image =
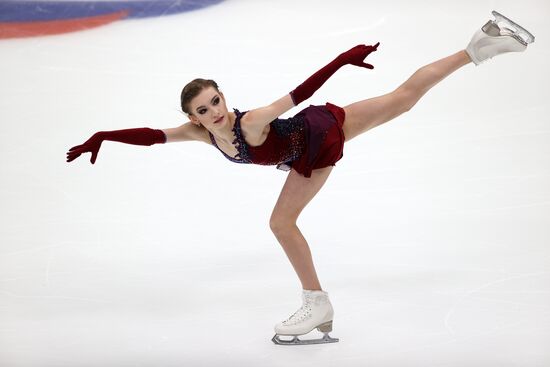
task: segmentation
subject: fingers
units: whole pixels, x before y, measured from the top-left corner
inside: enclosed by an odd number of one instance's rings
[[[67,162],[70,162],[77,158],[81,155],[82,151],[82,146],[84,145],[79,145],[71,148],[69,150],[66,154],[67,154]]]
[[[80,156],[83,153],[87,151],[83,145],[80,145],[78,146],[73,147],[66,153],[67,157],[67,162],[70,162],[74,160]]]
[[[377,51],[377,47],[378,47],[380,43],[379,42],[373,46],[367,46],[366,49],[367,54],[369,54],[373,52]]]
[[[360,66],[370,69],[374,69],[374,66],[372,64],[364,63],[361,65]]]
[[[77,151],[78,147],[73,147],[66,153],[67,157],[67,162],[69,162],[77,158],[80,154],[81,153]]]
[[[90,162],[93,164],[95,164],[97,158],[98,152],[99,151],[94,151],[93,153],[92,151],[92,156]]]
[[[70,162],[76,159],[77,158],[81,155],[80,153],[74,154],[75,153],[69,154],[68,152],[67,157],[67,162]]]
[[[67,156],[67,162],[70,162],[74,160],[79,157],[82,153],[91,152],[92,154],[90,161],[93,164],[95,164],[98,155],[99,147],[96,147],[90,146],[85,143],[84,144],[72,147],[69,150],[66,154]]]
[[[67,158],[66,162],[71,162],[77,158],[82,154],[80,153],[70,153],[72,154],[67,154]],[[93,165],[96,162],[98,154],[97,152],[92,152],[92,155],[90,161]]]
[[[362,44],[358,45],[351,49],[355,49],[372,50],[376,50],[377,48],[380,44],[380,42],[378,42],[374,45],[370,46],[371,45]]]
[[[81,155],[81,152],[70,152],[72,153],[67,153],[67,158],[66,162],[71,162],[77,158]],[[97,160],[98,152],[92,152],[92,155],[90,161],[93,164],[95,164],[96,160]]]

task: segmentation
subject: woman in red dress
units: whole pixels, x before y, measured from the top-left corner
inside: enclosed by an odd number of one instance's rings
[[[477,65],[499,54],[524,51],[534,38],[530,33],[500,14],[493,12],[497,20],[488,22],[476,32],[467,48],[420,68],[406,81],[388,94],[360,101],[341,107],[328,103],[322,106],[309,106],[289,119],[280,119],[279,116],[310,97],[332,75],[341,67],[347,64],[373,69],[373,65],[363,62],[368,55],[377,50],[379,43],[372,46],[359,45],[341,54],[289,93],[269,105],[248,111],[228,111],[224,95],[213,80],[196,79],[184,87],[181,96],[181,107],[191,120],[178,127],[159,130],[143,128],[98,132],[82,145],[71,148],[67,154],[67,162],[72,161],[85,152],[92,152],[91,163],[95,163],[102,141],[107,140],[140,145],[188,141],[201,141],[217,148],[227,159],[237,163],[275,165],[280,169],[290,171],[270,217],[269,225],[297,273],[303,289],[303,306],[289,318],[276,325],[274,342],[280,344],[324,343],[338,341],[327,335],[332,329],[333,311],[327,292],[323,291],[317,276],[308,243],[296,224],[299,215],[325,183],[337,161],[343,157],[343,144],[371,129],[393,119],[411,109],[426,92],[453,72],[473,61]],[[302,341],[296,338],[316,328],[325,333],[325,338],[311,341]],[[294,336],[291,341],[280,340],[279,335]]]

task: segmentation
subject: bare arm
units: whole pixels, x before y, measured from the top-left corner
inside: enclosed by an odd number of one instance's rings
[[[162,130],[166,136],[166,143],[174,142],[195,141],[201,141],[210,144],[210,142],[206,139],[205,128],[197,126],[191,122],[187,122],[182,125],[176,128],[172,128],[162,129]]]
[[[320,88],[339,68],[347,64],[351,64],[370,69],[375,68],[370,64],[364,63],[364,59],[371,53],[377,50],[379,43],[373,46],[358,45],[347,51],[341,54],[328,64],[314,74],[288,94],[274,102],[270,105],[249,111],[243,118],[243,123],[247,123],[251,128],[259,133],[263,130],[265,126],[285,112],[312,96],[314,92]]]
[[[242,123],[248,124],[251,127],[258,131],[262,131],[268,124],[295,106],[289,93],[281,98],[269,105],[248,111],[243,117]]]

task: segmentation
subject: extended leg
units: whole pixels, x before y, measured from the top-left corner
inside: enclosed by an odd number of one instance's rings
[[[357,102],[344,107],[346,114],[343,128],[346,142],[361,134],[394,118],[411,109],[426,92],[449,75],[463,66],[472,61],[464,49],[454,54],[427,65],[419,69],[406,81],[395,90],[385,95]]]

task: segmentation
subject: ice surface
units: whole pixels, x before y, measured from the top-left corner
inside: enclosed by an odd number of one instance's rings
[[[382,43],[369,60],[375,70],[345,66],[303,106],[331,102],[341,106],[392,91],[419,67],[464,48],[475,31],[491,18],[492,2],[404,1],[268,1],[234,0],[193,12],[165,17],[124,21],[87,31],[37,38],[0,41],[0,203],[0,367],[164,366],[291,366],[457,366],[550,366],[550,135],[548,94],[550,45],[549,2],[499,0],[497,9],[532,31],[538,39],[526,52],[503,55],[477,68],[470,64],[431,90],[410,112],[349,142],[325,186],[302,213],[298,223],[312,250],[323,288],[329,292],[335,311],[333,336],[341,342],[321,346],[285,347],[272,344],[273,326],[300,307],[300,284],[267,222],[287,174],[273,167],[231,164],[215,148],[196,142],[144,147],[104,142],[95,165],[90,165],[89,154],[67,164],[64,153],[98,131],[138,127],[169,128],[187,121],[178,108],[181,86],[195,77],[213,78],[220,84],[230,106],[244,111],[277,100],[339,53],[359,43]]]

